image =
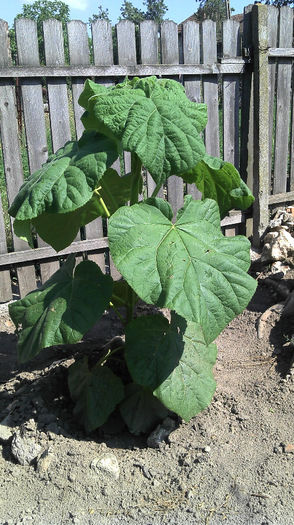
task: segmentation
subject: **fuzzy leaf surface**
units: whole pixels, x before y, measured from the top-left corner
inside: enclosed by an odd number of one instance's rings
[[[206,345],[201,327],[195,323],[188,322],[173,312],[170,324],[167,319],[160,315],[143,316],[133,320],[126,328],[126,361],[132,377],[136,383],[153,390],[154,395],[170,410],[175,412],[187,421],[193,417],[207,406],[210,402],[215,390],[215,381],[213,377],[212,369],[216,360],[217,350],[215,344]]]
[[[31,175],[22,186],[8,212],[18,220],[34,219],[44,213],[66,213],[78,209],[90,200],[93,192],[106,170],[116,159],[118,154],[114,144],[109,139],[94,132],[86,132],[78,142],[69,142],[48,159],[41,169]]]
[[[86,129],[93,129],[120,143],[123,149],[137,154],[143,164],[157,183],[162,182],[170,175],[179,174],[195,166],[205,155],[205,148],[200,134],[207,122],[206,107],[202,104],[195,104],[186,97],[183,87],[173,80],[157,80],[155,76],[143,79],[135,78],[101,92],[87,99],[87,112],[83,115],[82,120]]]
[[[203,199],[208,198],[215,200],[218,204],[220,211],[221,219],[225,217],[229,211],[235,208],[242,210],[248,209],[255,200],[250,190],[242,180],[236,168],[230,162],[225,162],[220,159],[206,155],[197,165],[187,172],[180,175],[185,181],[191,184],[195,183],[199,191],[201,191]]]
[[[124,396],[124,386],[121,380],[106,366],[96,365],[89,370],[87,357],[83,359],[75,362],[69,369],[68,383],[71,396],[75,403],[74,413],[84,426],[86,431],[90,432],[104,424],[119,402],[121,402]]]
[[[149,432],[153,429],[156,424],[168,415],[168,411],[158,399],[154,396],[150,390],[142,387],[133,383],[126,386],[126,397],[120,405],[119,409],[122,417],[126,424],[130,432],[136,435]]]
[[[9,307],[9,312],[12,319],[17,328],[21,325],[21,330],[18,341],[18,356],[21,363],[26,362],[38,354],[41,349],[55,345],[78,342],[102,315],[109,303],[112,292],[112,278],[102,273],[99,267],[92,261],[83,261],[74,269],[75,259],[71,255],[65,263],[45,284],[22,299],[13,303]]]
[[[119,209],[110,219],[108,232],[110,251],[116,267],[141,299],[149,303],[174,310],[180,315],[202,326],[205,340],[207,344],[213,341],[226,325],[246,307],[256,288],[256,283],[247,273],[250,263],[249,242],[245,237],[239,236],[228,238],[221,233],[219,211],[217,204],[214,200],[196,201],[186,197],[184,209],[180,210],[175,225],[157,208],[143,203]]]

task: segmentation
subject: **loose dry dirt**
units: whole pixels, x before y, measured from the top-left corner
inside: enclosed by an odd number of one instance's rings
[[[218,339],[219,354],[215,370],[218,387],[211,406],[187,424],[175,419],[176,428],[157,450],[146,446],[146,436],[131,436],[116,419],[102,431],[87,436],[72,418],[72,405],[67,388],[67,369],[75,355],[94,345],[99,346],[103,338],[94,343],[98,328],[88,334],[86,343],[73,347],[46,350],[28,365],[19,367],[16,357],[16,338],[5,305],[0,308],[0,420],[13,434],[26,426],[43,454],[42,458],[30,465],[20,465],[11,453],[11,437],[2,437],[0,448],[0,525],[28,524],[35,525],[125,525],[181,525],[185,524],[226,525],[294,525],[293,489],[294,482],[294,443],[293,400],[294,386],[293,347],[289,342],[293,329],[293,318],[280,319],[280,314],[274,310],[267,320],[261,341],[257,336],[257,324],[261,314],[278,300],[271,295],[269,288],[261,285],[246,311],[231,323]],[[113,474],[93,468],[93,460],[109,451],[116,456],[119,469],[119,479]],[[110,328],[110,336],[117,335],[115,319],[103,319],[102,332]]]

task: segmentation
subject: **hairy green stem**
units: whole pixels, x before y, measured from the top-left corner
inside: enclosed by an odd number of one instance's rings
[[[119,346],[112,350],[110,349],[108,349],[105,355],[98,361],[97,366],[103,366],[108,359],[112,357],[112,355],[121,350],[125,347],[122,346]]]

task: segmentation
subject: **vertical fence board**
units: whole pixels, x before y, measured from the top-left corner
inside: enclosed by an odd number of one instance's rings
[[[292,89],[292,118],[291,139],[291,144],[290,163],[290,191],[294,191],[294,84],[293,82]]]
[[[273,187],[273,193],[281,193],[287,190],[288,156],[289,152],[288,148],[289,142],[288,138],[290,119],[290,102],[292,67],[292,62],[288,59],[279,59],[277,69],[277,100],[276,123],[275,148],[274,176]],[[279,47],[292,47],[293,31],[293,10],[289,7],[280,7],[279,34]]]
[[[76,20],[70,22],[67,24],[68,32],[68,38],[70,62],[71,65],[90,65],[89,45],[88,40],[87,24]],[[84,110],[78,103],[79,97],[84,87],[85,78],[72,78],[72,88],[73,104],[75,120],[76,134],[78,139],[80,138],[84,130],[83,124],[80,120]]]
[[[183,24],[183,60],[184,64],[200,64],[200,28],[198,23],[194,21],[188,21]],[[192,76],[185,76],[184,83],[186,94],[190,100],[197,103],[201,103],[201,77],[196,75]],[[187,184],[187,193],[191,194],[196,199],[201,199],[201,193],[194,184]]]
[[[53,151],[56,151],[71,139],[69,112],[68,102],[67,87],[66,79],[52,79],[48,78],[47,83],[50,120]],[[46,65],[54,65],[59,66],[64,65],[65,61],[64,56],[64,45],[62,24],[59,20],[45,20],[43,25]]]
[[[164,21],[161,26],[161,39],[162,61],[163,64],[179,64],[178,32],[178,27],[173,21]],[[168,200],[171,205],[175,215],[178,210],[182,207],[183,203],[184,188],[182,178],[172,175],[167,179],[167,194]]]
[[[15,89],[13,81],[4,79],[0,81],[0,131],[2,146],[4,169],[6,180],[8,203],[11,204],[19,189],[23,182],[23,174],[21,154],[18,130],[15,95]],[[36,287],[35,271],[34,266],[26,266],[17,270],[18,284],[21,297]],[[0,66],[5,66],[10,65],[10,60],[7,35],[7,23],[0,19]],[[28,244],[17,237],[14,233],[12,228],[13,243],[15,252],[30,249]]]
[[[242,82],[241,120],[240,155],[240,173],[242,178],[247,184],[252,191],[253,189],[253,108],[253,67],[248,65],[243,75]],[[248,57],[252,57],[252,49],[253,45],[252,34],[252,4],[244,9],[243,22],[243,53]]]
[[[237,169],[239,168],[239,90],[240,84],[238,75],[224,75],[223,84],[223,140],[224,160],[234,164]],[[226,58],[232,58],[240,55],[240,28],[239,23],[231,19],[223,21],[223,56]]]
[[[269,119],[269,93],[268,84],[269,80],[268,61],[268,9],[266,5],[257,4],[252,7],[253,18],[252,23],[254,47],[254,155],[254,183],[253,192],[255,197],[255,201],[253,207],[253,243],[258,246],[268,224],[269,218],[268,197],[269,161],[268,149],[269,141],[268,125]]]
[[[219,157],[219,120],[218,97],[218,78],[214,75],[205,75],[203,82],[203,87],[204,101],[207,105],[208,117],[208,122],[205,131],[205,138],[206,150],[209,155]],[[217,57],[216,28],[216,23],[210,20],[205,20],[202,25],[203,63],[208,65],[217,62]]]
[[[8,301],[12,299],[12,291],[10,277],[10,273],[8,269],[4,271],[0,272],[0,303]],[[0,254],[4,254],[7,253],[7,249],[6,236],[4,220],[2,204],[1,195],[0,196]]]
[[[273,146],[273,129],[274,123],[275,101],[276,77],[277,65],[277,61],[271,59],[269,63],[269,161],[270,173],[272,168],[272,162],[273,154],[272,156]],[[274,6],[268,6],[268,23],[269,41],[268,45],[273,48],[278,46],[278,20],[279,10]],[[269,190],[271,185],[271,175],[269,178]]]
[[[48,151],[42,89],[42,82],[38,79],[26,79],[21,81],[21,87],[28,152],[29,164],[31,173],[39,169],[47,159]],[[19,65],[36,66],[40,64],[39,57],[37,27],[36,22],[28,19],[20,19],[16,21],[16,36]],[[60,267],[57,261],[56,261],[51,263],[45,263],[40,265],[41,278],[43,283],[48,280],[53,273]],[[45,246],[46,244],[42,239],[38,239],[39,246]]]
[[[141,58],[142,64],[146,65],[151,64],[158,64],[159,60],[158,47],[158,25],[155,21],[147,20],[140,23],[140,40]],[[149,173],[147,173],[147,196],[150,197],[156,186],[155,182]],[[163,189],[161,189],[157,196],[163,198]]]

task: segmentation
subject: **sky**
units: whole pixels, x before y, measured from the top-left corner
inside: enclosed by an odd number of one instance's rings
[[[90,16],[98,10],[97,6],[101,4],[104,8],[109,8],[110,19],[114,25],[120,15],[120,10],[123,0],[62,0],[70,6],[70,11],[71,19],[79,19],[87,23]],[[194,0],[164,0],[169,9],[165,17],[178,23],[180,23],[196,11],[199,4]],[[22,11],[22,5],[25,3],[32,3],[34,0],[8,0],[0,0],[0,17],[8,22],[10,27],[13,23],[14,17]],[[251,4],[250,0],[231,0],[231,7],[235,9],[234,14],[241,13],[246,5]],[[138,8],[144,9],[143,0],[132,0],[133,5]]]

